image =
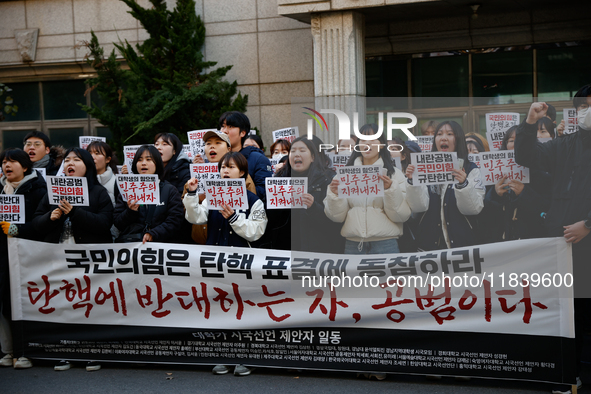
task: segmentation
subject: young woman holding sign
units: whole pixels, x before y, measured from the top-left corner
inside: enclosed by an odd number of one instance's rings
[[[453,176],[459,182],[455,184],[429,186],[413,184],[414,164],[410,164],[407,168],[406,173],[409,185],[407,189],[407,199],[413,213],[424,213],[419,220],[419,227],[416,234],[419,250],[432,250],[467,246],[474,245],[480,242],[475,218],[482,210],[484,206],[485,189],[482,184],[480,172],[476,165],[468,161],[468,152],[464,132],[460,125],[452,120],[440,123],[435,132],[434,142],[432,146],[432,152],[456,152],[458,159],[463,165],[458,169],[453,169]]]
[[[294,140],[291,146],[285,166],[278,171],[276,177],[302,177],[307,178],[308,188],[303,200],[307,209],[276,209],[268,210],[270,225],[272,230],[267,232],[271,248],[275,249],[330,253],[341,253],[344,247],[344,239],[339,235],[340,226],[326,217],[323,202],[328,186],[336,174],[325,166],[316,153],[315,146],[307,137],[303,136]]]
[[[347,166],[375,165],[385,169],[386,174],[379,177],[384,186],[384,197],[358,197],[344,198],[339,196],[339,187],[340,181],[335,177],[330,184],[324,203],[326,216],[335,222],[344,224],[341,230],[341,235],[346,238],[344,254],[366,254],[399,253],[398,238],[403,234],[403,223],[409,219],[411,212],[406,199],[406,182],[402,172],[394,168],[387,146],[386,137],[383,133],[377,140],[360,140],[358,149],[352,153]],[[371,137],[377,133],[377,125],[366,124],[361,128],[360,133]]]
[[[87,178],[89,206],[73,206],[63,198],[58,205],[51,204],[47,196],[42,201],[36,210],[33,222],[35,228],[40,234],[43,241],[54,243],[65,242],[84,243],[111,243],[112,239],[110,231],[113,219],[113,205],[106,189],[98,182],[96,169],[93,158],[89,152],[81,148],[68,148],[64,162],[64,169],[66,176],[83,177]]]
[[[160,153],[154,146],[144,145],[137,150],[132,163],[133,174],[148,175],[158,175],[160,205],[141,205],[135,200],[124,201],[122,195],[118,199],[114,215],[114,224],[120,231],[120,235],[116,242],[178,242],[178,229],[183,221],[183,209],[180,195],[174,186],[162,179],[163,165]]]
[[[35,211],[41,200],[47,193],[47,187],[44,179],[38,172],[33,170],[33,164],[28,154],[20,149],[9,149],[0,154],[0,163],[2,163],[2,175],[0,182],[2,188],[1,195],[24,195],[24,214],[25,224],[16,224],[4,221],[0,222],[4,234],[0,235],[0,346],[4,356],[0,361],[0,366],[12,366],[16,369],[32,368],[32,362],[24,356],[23,349],[13,349],[12,332],[17,333],[21,331],[20,322],[11,322],[11,315],[7,236],[29,239],[38,240],[38,235],[34,230],[32,223]]]

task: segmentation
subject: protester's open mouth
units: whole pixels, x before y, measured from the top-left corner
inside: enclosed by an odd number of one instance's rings
[[[67,174],[71,175],[75,173],[75,168],[71,167],[68,167],[67,170]]]
[[[300,159],[295,159],[294,161],[294,165],[301,164],[304,162]]]
[[[5,171],[5,175],[7,175],[7,176],[11,174],[12,174],[12,170],[6,169]]]
[[[34,151],[30,151],[28,154],[30,157],[31,158],[35,157],[35,153]]]
[[[213,151],[210,151],[209,155],[211,156],[209,157],[213,157],[212,158],[217,156],[217,153],[216,152],[212,150]]]
[[[447,150],[449,149],[449,145],[444,143],[445,144],[441,144],[440,146],[442,151],[443,150]]]
[[[144,173],[148,171],[148,168],[141,168],[140,171],[142,173]]]
[[[229,180],[230,176],[228,175],[223,175],[222,178],[228,178]]]

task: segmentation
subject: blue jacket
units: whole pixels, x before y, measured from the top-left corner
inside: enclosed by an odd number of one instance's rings
[[[264,203],[266,199],[265,178],[273,176],[271,164],[268,158],[263,154],[261,150],[255,147],[249,146],[242,149],[240,153],[244,155],[248,162],[248,171],[255,184],[257,192],[257,195]]]

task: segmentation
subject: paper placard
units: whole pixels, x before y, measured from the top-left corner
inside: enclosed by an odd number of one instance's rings
[[[413,185],[434,185],[439,184],[458,183],[453,176],[452,169],[457,167],[457,152],[429,152],[427,153],[411,153],[411,162],[415,167],[415,171],[413,175]]]
[[[289,127],[291,128],[287,128],[276,130],[272,132],[273,138],[273,142],[274,142],[281,139],[289,141],[290,143],[294,140],[299,137],[299,131],[298,127]]]
[[[193,157],[194,157],[190,147],[190,144],[184,144],[183,146],[182,153],[184,153],[191,161],[192,163]]]
[[[197,194],[205,194],[205,180],[213,180],[220,179],[220,174],[218,168],[218,163],[199,163],[197,164],[191,164],[190,167],[191,177],[198,179],[198,185]]]
[[[46,180],[46,168],[34,168],[34,170],[38,171],[45,180]]]
[[[106,142],[106,137],[92,136],[79,136],[79,147],[86,150],[89,144],[94,141],[99,141],[107,143]]]
[[[47,181],[48,197],[50,204],[59,205],[61,199],[65,199],[73,206],[89,206],[88,186],[86,177],[60,176],[46,176]]]
[[[268,177],[265,181],[267,209],[290,209],[307,208],[303,201],[303,195],[307,193],[308,178],[304,177]]]
[[[417,140],[416,142],[419,146],[421,150],[421,152],[430,152],[432,148],[432,145],[434,140],[434,136],[417,136]]]
[[[199,155],[204,157],[204,144],[203,137],[207,131],[214,131],[218,132],[218,129],[204,129],[202,130],[195,130],[187,132],[188,140],[192,157]]]
[[[219,210],[223,209],[223,205],[227,205],[235,210],[245,210],[249,207],[245,184],[245,180],[242,177],[237,179],[229,179],[209,180],[205,181],[205,189],[209,210]]]
[[[0,221],[4,221],[9,222],[13,224],[25,224],[25,209],[24,196],[17,194],[12,194],[10,195],[0,195]]]
[[[129,174],[133,173],[132,168],[132,163],[134,158],[137,151],[142,145],[131,145],[129,146],[124,146],[123,150],[124,154],[124,165],[128,166],[127,167],[127,170]]]
[[[348,162],[351,155],[352,154],[348,152],[346,153],[342,153],[338,154],[333,152],[329,152],[327,155],[330,159],[332,164],[331,169],[335,170],[338,168],[345,167]]]
[[[564,132],[565,135],[575,133],[577,130],[578,122],[576,110],[575,108],[567,108],[563,109],[563,119],[565,123],[565,127]]]
[[[511,127],[519,124],[520,117],[519,113],[486,113],[486,134],[489,147],[491,151],[496,151],[501,149],[502,141],[505,135],[505,132]]]
[[[485,186],[496,184],[503,176],[507,176],[508,180],[514,179],[524,183],[530,183],[530,175],[529,168],[518,165],[515,161],[514,150],[505,150],[494,152],[485,152],[478,154],[468,156],[469,160],[473,162],[480,168],[482,180]]]
[[[117,186],[124,201],[132,200],[141,205],[160,205],[159,180],[157,175],[152,175],[128,174],[124,175],[118,174],[116,177]]]
[[[369,166],[349,166],[336,169],[338,179],[340,181],[338,190],[340,198],[359,197],[379,197],[384,195],[384,188],[383,181],[378,178],[381,173],[383,168],[379,166],[367,165]]]

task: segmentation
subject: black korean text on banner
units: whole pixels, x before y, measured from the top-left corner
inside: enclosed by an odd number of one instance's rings
[[[413,177],[413,185],[433,185],[440,184],[457,183],[457,181],[453,176],[452,169],[458,167],[456,152],[431,152],[427,153],[411,153],[411,162],[415,167],[415,171]]]
[[[335,170],[336,172],[336,169],[341,167],[345,167],[351,155],[352,154],[347,151],[343,151],[342,153],[338,153],[330,152],[327,155],[331,161],[331,169]]]
[[[47,181],[48,197],[50,204],[59,205],[61,199],[68,201],[73,206],[89,206],[88,187],[86,177],[60,176],[46,176]]]
[[[564,109],[563,110],[563,118],[565,125],[564,134],[572,134],[576,132],[577,130],[578,123],[576,109],[574,108],[566,108]]]
[[[191,161],[192,162],[194,156],[191,150],[190,144],[184,144],[183,146],[182,153],[184,153]]]
[[[379,197],[384,195],[384,187],[383,182],[378,176],[383,173],[383,168],[379,166],[366,165],[368,166],[350,166],[337,168],[337,177],[339,180],[338,196],[341,198],[358,197]]]
[[[289,141],[290,143],[294,140],[299,137],[299,131],[298,127],[289,127],[291,128],[286,128],[273,131],[272,133],[274,142],[281,139]]]
[[[132,163],[134,158],[137,151],[142,145],[131,145],[129,146],[124,146],[123,150],[124,156],[124,165],[126,165],[129,174],[133,173],[132,168]]]
[[[431,151],[434,138],[433,136],[417,136],[417,141],[416,141],[419,146],[421,150],[421,152],[429,152]]]
[[[117,186],[124,201],[134,201],[138,204],[143,205],[159,205],[160,203],[159,180],[157,175],[146,175],[130,174],[126,175],[118,174],[116,176]]]
[[[87,149],[88,145],[94,141],[106,142],[106,137],[92,136],[79,136],[79,147],[83,149]]]
[[[265,179],[266,197],[266,201],[267,209],[282,209],[307,208],[303,200],[303,195],[307,192],[308,178],[304,177],[269,177]]]
[[[530,183],[530,177],[529,168],[518,165],[515,161],[514,150],[505,150],[507,151],[485,152],[479,154],[479,163],[474,163],[479,166],[481,172],[483,184],[486,186],[496,184],[503,176],[507,177],[507,181],[512,179],[517,180],[523,183]]]
[[[205,194],[205,180],[213,180],[220,179],[220,175],[218,169],[218,163],[199,163],[190,165],[191,177],[198,179],[198,185],[197,194]]]
[[[187,132],[188,140],[191,152],[193,157],[199,155],[204,157],[204,144],[203,137],[207,131],[218,131],[215,129],[204,129],[202,130],[195,130]]]
[[[573,380],[565,360],[575,356],[563,344],[574,341],[571,246],[561,238],[523,240],[428,252],[368,256],[296,253],[289,251],[223,247],[213,249],[197,245],[155,244],[66,245],[48,244],[14,238],[9,243],[13,319],[27,324],[23,339],[34,355],[54,359],[67,351],[73,358],[88,359],[93,348],[107,349],[97,355],[105,360],[138,360],[198,363],[232,363],[248,358],[251,365],[286,366],[307,365],[320,368],[492,377],[563,382]],[[170,328],[180,333],[172,344],[185,347],[183,352],[169,352]],[[38,255],[43,254],[46,264],[38,264]],[[372,355],[369,347],[385,348]],[[365,364],[366,358],[384,361]],[[317,281],[330,275],[326,285]],[[386,338],[399,337],[392,345]],[[257,349],[267,349],[264,357]],[[154,336],[161,327],[161,337]]]
[[[25,213],[24,196],[15,194],[8,195],[0,195],[0,221],[4,221],[16,224],[25,224]]]
[[[486,134],[490,150],[493,151],[500,150],[505,133],[509,128],[519,124],[520,117],[519,113],[486,113]]]
[[[222,210],[225,204],[235,210],[245,210],[249,208],[245,184],[245,180],[241,178],[237,179],[229,179],[209,180],[205,181],[205,191],[209,210]]]

